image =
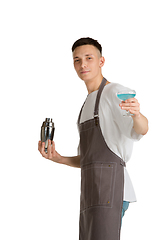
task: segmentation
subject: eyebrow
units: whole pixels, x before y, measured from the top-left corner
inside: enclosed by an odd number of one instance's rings
[[[93,54],[87,54],[84,56],[93,56]],[[77,56],[75,57],[73,58],[75,59],[80,58]]]

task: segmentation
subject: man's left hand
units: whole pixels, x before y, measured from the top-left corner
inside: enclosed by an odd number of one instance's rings
[[[128,111],[132,114],[134,114],[133,117],[139,117],[140,115],[140,105],[137,99],[135,98],[132,98],[128,99],[124,101],[122,101],[119,105],[123,111],[124,110]]]

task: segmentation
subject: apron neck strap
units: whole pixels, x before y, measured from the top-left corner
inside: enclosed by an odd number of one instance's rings
[[[96,102],[94,110],[94,118],[97,126],[98,124],[98,120],[99,118],[98,113],[99,107],[99,103],[102,91],[107,81],[105,78],[103,78],[97,94]],[[85,101],[80,111],[80,113],[78,119],[78,125],[80,123],[80,119],[83,107],[85,103]]]
[[[107,81],[104,77],[103,79],[100,86],[98,91],[95,105],[94,112],[94,118],[95,118],[99,117],[98,113],[99,109],[99,103],[101,95],[102,92],[104,87],[106,84]]]

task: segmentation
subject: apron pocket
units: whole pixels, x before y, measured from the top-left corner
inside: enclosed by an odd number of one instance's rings
[[[81,211],[82,211],[88,208],[93,207],[99,206],[112,208],[112,204],[114,195],[114,189],[116,173],[116,163],[94,163],[83,167],[81,170],[81,203],[80,201],[81,207],[80,205]]]

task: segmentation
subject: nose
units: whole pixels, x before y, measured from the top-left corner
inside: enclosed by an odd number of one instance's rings
[[[87,64],[85,60],[82,60],[81,63],[81,67],[82,69],[87,67]]]

